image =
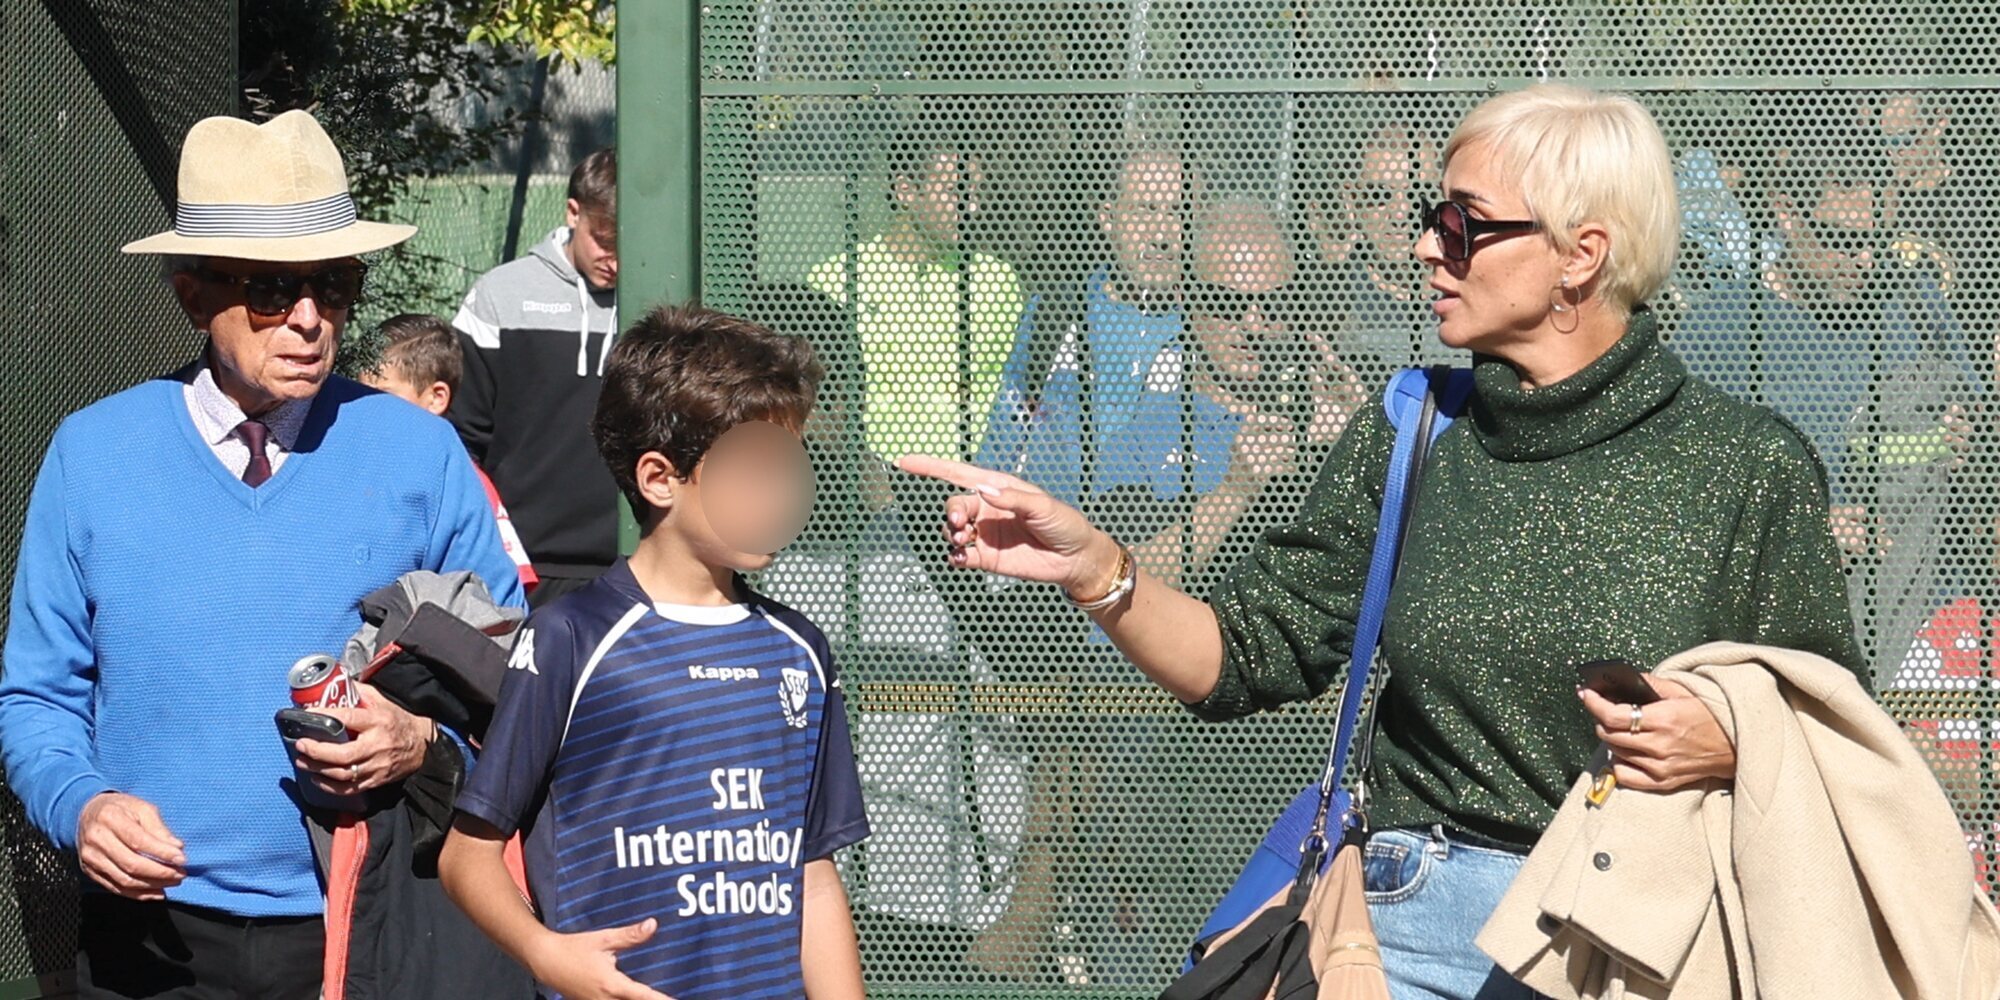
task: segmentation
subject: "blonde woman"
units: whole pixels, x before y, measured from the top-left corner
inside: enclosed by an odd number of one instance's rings
[[[1471,353],[1477,387],[1467,415],[1440,437],[1419,491],[1400,578],[1385,621],[1381,653],[1389,669],[1372,760],[1367,883],[1396,999],[1531,997],[1474,948],[1473,939],[1601,738],[1613,746],[1621,786],[1657,791],[1735,774],[1734,750],[1704,705],[1673,684],[1656,684],[1664,699],[1641,710],[1577,690],[1575,663],[1620,656],[1644,666],[1704,641],[1730,639],[1808,650],[1860,667],[1819,469],[1808,444],[1773,412],[1735,400],[1691,375],[1660,340],[1646,300],[1660,289],[1677,254],[1678,218],[1670,157],[1655,121],[1630,99],[1540,85],[1486,101],[1458,125],[1445,150],[1442,201],[1425,207],[1415,252],[1429,268],[1440,341]],[[1056,584],[1089,612],[1135,665],[1205,719],[1226,719],[1317,695],[1342,674],[1358,611],[1393,434],[1379,402],[1362,410],[1333,449],[1293,525],[1271,532],[1203,602],[1136,570],[1124,545],[1027,482],[953,463],[907,457],[901,467],[973,491],[948,502],[946,530],[955,565]]]

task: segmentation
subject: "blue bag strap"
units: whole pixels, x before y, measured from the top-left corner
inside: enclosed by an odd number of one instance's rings
[[[1374,548],[1371,557],[1334,736],[1320,782],[1319,808],[1304,846],[1309,862],[1301,867],[1301,883],[1305,882],[1328,846],[1325,836],[1326,822],[1356,734],[1362,701],[1367,687],[1407,525],[1414,478],[1431,443],[1449,427],[1469,399],[1472,389],[1472,370],[1441,367],[1402,370],[1392,380],[1384,399],[1390,421],[1397,432],[1389,463]],[[1340,823],[1347,828],[1366,804],[1353,798]]]

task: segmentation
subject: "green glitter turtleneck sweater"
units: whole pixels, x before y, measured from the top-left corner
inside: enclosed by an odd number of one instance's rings
[[[1524,391],[1511,367],[1491,358],[1476,358],[1476,392],[1466,415],[1439,437],[1421,483],[1399,578],[1385,620],[1380,652],[1391,673],[1383,694],[1369,784],[1373,827],[1446,825],[1523,847],[1535,843],[1596,746],[1591,722],[1574,694],[1578,662],[1620,656],[1646,667],[1692,646],[1721,639],[1817,652],[1862,673],[1835,543],[1829,531],[1824,472],[1800,433],[1769,410],[1733,399],[1690,374],[1658,339],[1652,315],[1642,309],[1607,354],[1560,384]],[[1191,710],[1205,719],[1226,719],[1318,695],[1345,675],[1394,433],[1378,400],[1363,409],[1330,454],[1292,526],[1270,532],[1211,595],[1226,649],[1218,688]]]

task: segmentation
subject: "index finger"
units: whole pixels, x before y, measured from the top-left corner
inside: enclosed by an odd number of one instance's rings
[[[350,734],[358,736],[359,732],[381,725],[383,712],[377,708],[358,706],[330,706],[314,710],[339,720]]]
[[[918,454],[906,454],[897,459],[895,464],[898,469],[907,473],[945,482],[966,490],[976,490],[983,486],[998,489],[1016,488],[1039,492],[1029,484],[1012,476],[966,463]]]
[[[131,853],[168,869],[178,877],[185,862],[183,845],[170,835],[162,836],[150,829],[141,817],[128,813],[121,812],[107,818],[106,829],[118,845]],[[134,866],[128,862],[119,866],[129,872],[133,872]]]
[[[627,977],[620,983],[614,984],[608,993],[616,1000],[674,1000],[665,994],[647,987]]]
[[[323,773],[325,769],[351,766],[360,760],[372,756],[372,752],[358,742],[332,743],[308,739],[301,739],[294,742],[294,747],[305,769]]]
[[[1586,688],[1581,690],[1581,700],[1586,710],[1597,723],[1608,729],[1630,727],[1631,706],[1613,702],[1592,690]]]
[[[127,841],[136,849],[148,851],[169,864],[178,865],[184,843],[173,833],[152,803],[136,798],[127,802],[126,812],[135,823],[142,834],[152,840],[152,846]]]

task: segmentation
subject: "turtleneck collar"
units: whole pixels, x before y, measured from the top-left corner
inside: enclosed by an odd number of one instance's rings
[[[1470,407],[1473,433],[1487,453],[1502,461],[1535,461],[1551,459],[1599,444],[1630,428],[1671,401],[1688,376],[1684,364],[1658,341],[1656,317],[1642,306],[1634,310],[1624,334],[1608,351],[1577,373],[1560,382],[1532,390],[1522,389],[1515,369],[1495,357],[1480,356],[1475,359],[1475,394]]]

